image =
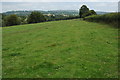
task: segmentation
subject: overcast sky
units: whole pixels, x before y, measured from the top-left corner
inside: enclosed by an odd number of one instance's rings
[[[118,10],[118,1],[120,0],[2,0],[2,2],[0,4],[2,4],[2,10],[0,10],[0,12],[12,11],[12,10],[16,11],[17,10],[78,10],[83,4],[87,5],[90,9],[92,9],[96,11],[112,12],[117,12]]]
[[[0,0],[3,2],[118,2],[120,0]]]

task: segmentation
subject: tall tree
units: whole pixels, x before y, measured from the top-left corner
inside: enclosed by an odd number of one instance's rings
[[[83,17],[81,16],[85,13],[89,12],[89,7],[88,9],[86,5],[84,5],[79,9],[79,14],[81,19]]]

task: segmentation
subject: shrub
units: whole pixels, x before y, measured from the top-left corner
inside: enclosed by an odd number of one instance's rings
[[[96,15],[96,12],[93,10],[91,10],[87,12],[82,15],[83,18],[91,15]]]
[[[31,13],[28,18],[27,22],[30,23],[37,23],[46,21],[46,20],[42,13],[35,11]]]
[[[5,26],[9,26],[18,25],[20,24],[20,20],[18,16],[14,14],[11,15],[7,16],[6,16],[4,20],[4,22]]]

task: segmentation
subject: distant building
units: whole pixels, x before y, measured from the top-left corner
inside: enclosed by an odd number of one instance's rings
[[[70,15],[67,15],[63,14],[62,16],[68,17]]]
[[[44,14],[42,15],[51,16],[56,16],[53,14]]]

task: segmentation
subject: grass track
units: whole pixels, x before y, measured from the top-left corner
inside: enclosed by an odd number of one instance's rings
[[[118,78],[117,74],[118,68],[117,70],[118,59],[117,55],[118,51],[117,43],[117,32],[118,30],[107,25],[81,21],[78,19],[74,19],[76,20],[69,20],[57,21],[49,22],[34,24],[30,24],[17,26],[7,27],[3,28],[3,78],[86,78],[90,77],[95,78]]]

